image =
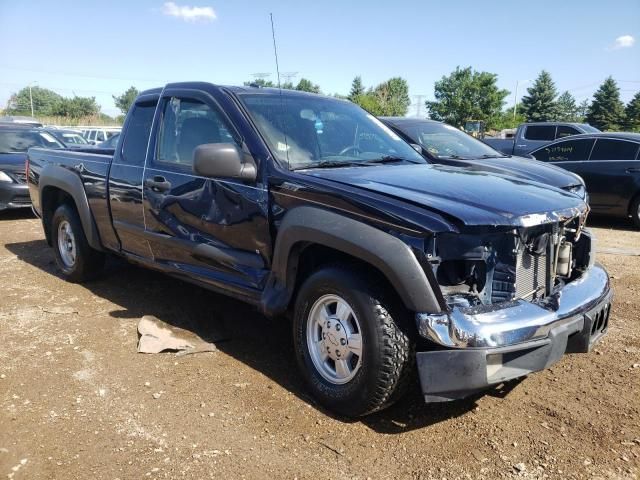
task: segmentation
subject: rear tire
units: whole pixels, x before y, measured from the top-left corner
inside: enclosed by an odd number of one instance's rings
[[[632,203],[630,211],[632,219],[633,222],[636,227],[636,228],[640,229],[640,195],[638,195]]]
[[[401,397],[410,383],[406,381],[413,369],[413,345],[407,332],[400,328],[403,318],[393,319],[390,310],[397,316],[405,313],[402,308],[395,309],[389,301],[384,299],[370,276],[356,273],[352,270],[338,267],[326,267],[311,275],[300,288],[296,302],[293,325],[294,331],[294,345],[298,366],[309,388],[320,404],[337,413],[351,417],[362,416],[385,408]]]
[[[77,283],[94,278],[101,272],[105,261],[105,255],[91,247],[88,243],[79,217],[75,208],[67,204],[58,206],[52,217],[51,227],[52,241],[56,263],[66,280]]]

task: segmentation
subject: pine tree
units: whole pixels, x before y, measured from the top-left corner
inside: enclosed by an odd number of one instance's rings
[[[613,77],[608,77],[594,94],[594,99],[589,109],[587,117],[588,123],[597,128],[604,131],[615,131],[623,128],[625,121],[625,116],[624,105],[620,99],[619,88]]]
[[[640,132],[640,92],[637,92],[635,95],[627,105],[625,109],[625,116],[626,118],[625,129],[631,131]]]
[[[362,82],[362,78],[360,76],[356,76],[352,82],[351,89],[348,98],[349,100],[354,101],[358,97],[365,93],[365,88]]]
[[[557,113],[557,106],[555,100],[557,96],[557,90],[551,76],[547,71],[543,70],[539,75],[532,86],[526,90],[528,94],[522,98],[522,108],[528,122],[539,121],[552,121],[556,119]]]
[[[588,99],[584,99],[577,107],[577,121],[582,123],[586,121],[586,119],[590,106],[589,100]]]
[[[556,121],[574,122],[578,122],[578,107],[573,96],[567,91],[566,91],[558,97],[556,104],[557,110]]]

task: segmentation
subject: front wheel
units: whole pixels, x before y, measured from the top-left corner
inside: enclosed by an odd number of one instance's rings
[[[81,282],[93,278],[101,271],[105,261],[105,255],[91,247],[88,243],[79,217],[75,209],[71,205],[63,204],[57,208],[52,217],[51,230],[56,263],[66,279],[73,282]]]
[[[636,227],[640,229],[640,195],[638,195],[632,204],[631,209],[631,216],[634,223]]]
[[[322,405],[340,414],[353,417],[365,415],[386,407],[401,396],[407,385],[413,362],[413,346],[406,331],[399,326],[404,318],[394,319],[391,314],[391,304],[383,300],[376,286],[364,276],[344,268],[328,267],[316,272],[304,282],[298,294],[294,315],[294,337],[296,357],[303,377],[314,395]],[[403,315],[399,307],[395,315]]]

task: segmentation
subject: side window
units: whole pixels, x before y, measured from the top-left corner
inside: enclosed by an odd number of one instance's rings
[[[526,127],[524,138],[530,140],[547,141],[551,141],[555,139],[555,135],[556,129],[555,125],[531,125]]]
[[[156,107],[156,102],[140,104],[134,105],[131,117],[128,122],[124,134],[122,153],[122,163],[129,165],[143,166],[144,165],[151,127]]]
[[[638,151],[639,144],[622,140],[604,139],[598,139],[593,149],[590,160],[634,160]]]
[[[533,152],[532,155],[538,160],[548,162],[581,161],[587,160],[594,141],[593,139],[577,139],[575,140],[569,140],[552,144]]]
[[[562,125],[557,127],[557,131],[556,136],[557,139],[573,135],[579,134],[580,132],[576,129],[570,126],[566,126]]]
[[[162,119],[158,135],[158,145],[156,161],[160,163],[169,164],[183,168],[190,168],[193,162],[193,153],[196,147],[202,144],[213,143],[237,143],[230,134],[230,130],[217,110],[198,100],[173,97],[164,103]]]
[[[105,139],[104,131],[100,131],[102,130],[98,131],[97,130],[96,136],[96,140],[100,142],[104,141]]]

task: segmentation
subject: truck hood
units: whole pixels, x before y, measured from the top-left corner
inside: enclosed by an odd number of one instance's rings
[[[16,153],[12,153],[0,154],[0,170],[3,170],[13,172],[23,172],[25,169],[25,163],[27,156],[27,152],[18,152]]]
[[[457,161],[456,165],[470,168],[475,171],[505,174],[514,176],[523,179],[532,180],[559,188],[566,188],[572,186],[580,185],[583,183],[579,176],[562,168],[535,160],[516,156],[517,157],[462,160]]]
[[[528,226],[562,220],[586,212],[587,206],[584,201],[574,194],[531,180],[512,175],[491,172],[479,168],[421,164],[417,165],[396,165],[306,170],[307,174],[386,195],[415,204],[461,222],[468,226]]]

